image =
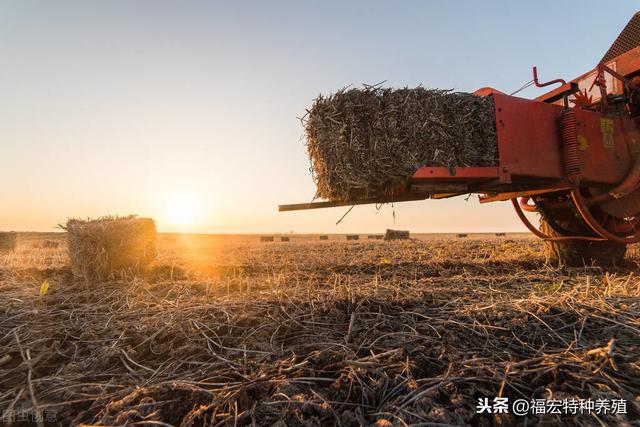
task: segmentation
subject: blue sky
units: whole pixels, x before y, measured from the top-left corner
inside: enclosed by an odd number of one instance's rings
[[[633,2],[549,1],[534,2],[496,1],[313,2],[85,1],[0,1],[0,154],[2,159],[0,229],[51,230],[65,218],[135,213],[156,217],[160,229],[211,232],[262,232],[277,231],[368,232],[395,226],[426,232],[523,230],[508,204],[479,205],[475,198],[405,203],[377,210],[372,206],[358,207],[337,227],[335,223],[345,208],[293,213],[276,213],[278,203],[308,201],[315,193],[298,119],[318,93],[327,93],[350,84],[386,82],[387,86],[424,86],[470,91],[489,85],[509,93],[531,79],[531,66],[538,65],[541,79],[572,78],[594,67],[637,8]],[[191,224],[172,222],[171,213],[181,203],[195,210]],[[534,97],[535,89],[519,94]]]

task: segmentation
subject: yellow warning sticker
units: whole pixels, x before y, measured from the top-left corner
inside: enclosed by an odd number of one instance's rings
[[[577,136],[577,140],[579,145],[579,150],[582,151],[586,151],[589,147],[589,143],[587,139],[584,134],[580,134]]]
[[[603,140],[603,144],[604,148],[610,149],[614,148],[614,123],[613,119],[609,118],[600,118],[600,126]]]

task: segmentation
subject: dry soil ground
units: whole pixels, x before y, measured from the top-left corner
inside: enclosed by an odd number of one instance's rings
[[[628,264],[607,272],[595,267],[561,270],[545,266],[539,242],[522,236],[456,239],[441,236],[402,242],[367,241],[347,242],[339,235],[322,242],[313,236],[293,236],[291,242],[260,243],[258,236],[206,236],[160,235],[160,258],[146,277],[120,282],[86,283],[71,276],[63,243],[58,249],[40,248],[42,239],[64,240],[64,236],[21,235],[17,253],[0,255],[0,408],[1,424],[35,424],[39,417],[48,425],[90,424],[95,425],[436,425],[638,425],[640,397],[640,256],[632,250]],[[514,399],[625,399],[627,414],[586,413],[571,415],[553,414],[517,417],[512,414],[476,414],[478,398],[500,396]],[[50,284],[47,294],[38,296],[44,280]]]

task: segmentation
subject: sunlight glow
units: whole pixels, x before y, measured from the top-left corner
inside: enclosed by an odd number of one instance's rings
[[[201,199],[193,194],[185,193],[179,193],[167,197],[165,201],[164,215],[168,223],[173,226],[189,226],[193,225],[201,218],[202,212],[202,203]]]

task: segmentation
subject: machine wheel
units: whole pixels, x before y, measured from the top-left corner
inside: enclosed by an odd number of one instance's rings
[[[606,241],[590,241],[570,240],[568,241],[544,241],[544,247],[545,255],[548,261],[554,265],[571,266],[582,266],[594,264],[604,266],[621,265],[623,261],[626,250],[626,245],[618,243]],[[547,221],[541,218],[540,221],[540,230],[545,234],[552,237],[563,236],[555,230]],[[566,224],[560,224],[564,228]]]

